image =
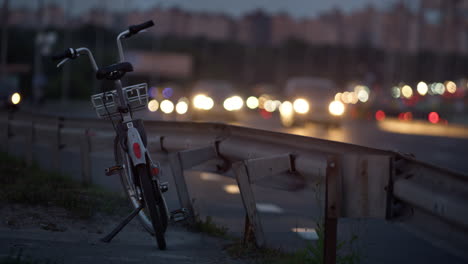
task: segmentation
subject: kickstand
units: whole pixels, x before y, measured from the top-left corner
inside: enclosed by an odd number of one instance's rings
[[[140,212],[143,207],[141,204],[139,207],[138,207],[133,211],[116,227],[106,236],[100,240],[103,242],[109,243],[135,216]]]

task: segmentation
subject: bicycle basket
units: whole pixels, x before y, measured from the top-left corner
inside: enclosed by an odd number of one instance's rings
[[[118,107],[118,96],[116,90],[106,92],[97,94],[91,96],[91,100],[94,108],[99,118],[113,118],[119,116]],[[134,112],[146,108],[148,102],[147,85],[145,82],[140,84],[134,85],[123,88],[123,94],[127,97],[127,101],[131,111]]]

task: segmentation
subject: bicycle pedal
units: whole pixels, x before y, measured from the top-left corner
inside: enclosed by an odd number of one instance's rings
[[[171,221],[175,222],[179,222],[183,221],[188,218],[188,210],[185,208],[180,208],[182,209],[175,210],[170,212],[170,217]]]
[[[163,182],[159,184],[159,187],[162,193],[164,193],[168,191],[169,187],[169,183],[167,182]]]
[[[105,175],[107,176],[111,176],[119,173],[123,168],[123,166],[117,165],[110,167],[105,169]]]

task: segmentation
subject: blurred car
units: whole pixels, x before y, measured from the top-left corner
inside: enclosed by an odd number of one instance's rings
[[[19,89],[19,79],[14,76],[6,76],[1,78],[0,79],[0,103],[2,108],[13,108],[17,107],[20,103],[22,99]]]
[[[233,85],[230,82],[222,80],[201,80],[196,82],[191,91],[191,102],[192,118],[196,120],[225,121],[236,121],[240,116],[240,112],[244,106],[244,101],[236,92]]]
[[[337,87],[333,81],[324,78],[306,77],[296,77],[288,80],[285,87],[284,92],[286,100],[282,104],[280,108],[280,113],[281,121],[284,126],[301,125],[308,121],[325,124],[327,126],[336,126],[340,125],[345,109],[344,103],[335,100],[335,96],[337,91]]]

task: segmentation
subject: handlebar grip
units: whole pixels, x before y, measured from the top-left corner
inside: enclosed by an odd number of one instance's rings
[[[128,37],[129,37],[136,34],[145,29],[153,26],[154,24],[155,23],[151,20],[148,21],[143,23],[142,24],[129,26],[129,32]]]
[[[61,53],[53,55],[51,58],[53,59],[51,60],[61,60],[67,58],[72,59],[76,58],[78,54],[77,53],[75,49],[71,48],[68,49]]]

